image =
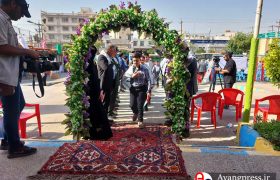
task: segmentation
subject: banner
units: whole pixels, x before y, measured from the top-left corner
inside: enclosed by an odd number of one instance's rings
[[[241,71],[241,69],[246,70],[247,68],[247,57],[241,57],[235,56],[237,57],[232,57],[232,58],[235,62],[236,64],[237,72]],[[213,60],[212,60],[208,63],[208,67],[205,75],[202,81],[202,85],[203,84],[209,83],[209,79],[211,74],[212,68],[214,64]],[[226,63],[226,62],[223,57],[220,57],[219,67],[220,66],[221,68],[225,68],[224,67]]]

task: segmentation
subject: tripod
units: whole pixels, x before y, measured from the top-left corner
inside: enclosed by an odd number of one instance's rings
[[[223,89],[223,85],[221,79],[221,75],[220,73],[215,71],[215,67],[220,67],[219,65],[217,66],[215,64],[214,62],[214,64],[211,71],[211,76],[212,78],[210,83],[209,92],[211,92],[211,88],[212,88],[212,92],[216,91],[215,90],[216,80],[217,80],[216,78],[217,73],[220,81],[221,88]]]

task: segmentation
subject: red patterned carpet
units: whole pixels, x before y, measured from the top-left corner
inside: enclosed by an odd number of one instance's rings
[[[117,178],[120,177],[132,179],[141,177],[146,178],[150,177],[153,178],[159,177],[157,178],[187,179],[187,174],[180,149],[172,142],[171,134],[166,133],[168,129],[166,127],[154,126],[147,126],[143,129],[139,129],[134,125],[123,125],[118,127],[114,127],[113,130],[114,137],[107,141],[82,141],[75,143],[66,143],[62,146],[56,152],[39,171],[39,174],[44,175],[56,176],[61,175],[92,175],[93,177],[102,176],[113,177]]]

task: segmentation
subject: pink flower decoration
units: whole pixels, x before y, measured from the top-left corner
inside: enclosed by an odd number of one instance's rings
[[[121,3],[119,7],[121,8],[119,9],[125,9],[125,3],[121,1]]]

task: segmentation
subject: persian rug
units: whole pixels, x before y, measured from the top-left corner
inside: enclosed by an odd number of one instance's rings
[[[171,134],[167,133],[169,128],[153,125],[147,126],[143,129],[139,129],[136,125],[120,125],[113,128],[113,137],[106,141],[81,141],[74,143],[66,143],[58,149],[56,153],[52,155],[39,172],[39,176],[36,178],[43,179],[47,177],[50,179],[63,179],[63,175],[67,179],[82,179],[81,175],[87,179],[94,179],[94,177],[105,177],[109,179],[188,179],[188,177],[180,149],[173,143]],[[29,177],[29,179],[37,179],[34,177]]]

